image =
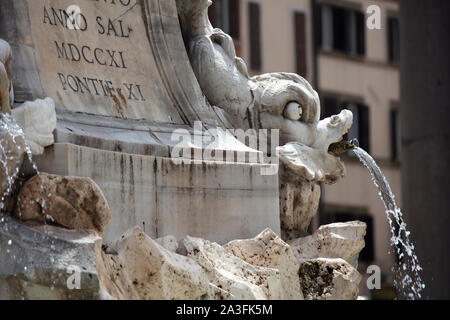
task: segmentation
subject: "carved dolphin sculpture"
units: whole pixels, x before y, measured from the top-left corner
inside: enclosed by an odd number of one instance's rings
[[[189,56],[194,72],[205,95],[210,103],[224,109],[229,120],[236,128],[247,129],[280,129],[281,144],[292,141],[296,141],[312,147],[318,145],[325,135],[319,122],[320,118],[320,100],[318,94],[306,80],[297,74],[282,72],[264,74],[250,77],[245,62],[237,56],[232,38],[221,30],[213,27],[209,21],[208,8],[212,2],[208,0],[177,0],[177,5]],[[341,136],[347,131],[337,126],[328,126],[327,129]],[[343,121],[351,124],[351,119],[347,117]]]
[[[337,148],[342,139],[342,135],[347,133],[352,124],[353,115],[349,110],[344,110],[339,114],[322,120],[318,123],[317,128],[318,135],[313,144],[310,146],[297,142],[291,142],[281,147],[277,147],[277,153],[282,162],[301,180],[309,181],[324,182],[328,184],[332,184],[345,176],[345,168],[336,155],[338,150],[343,150],[343,147]],[[336,151],[336,154],[329,151]]]
[[[250,77],[245,62],[237,56],[232,38],[221,30],[213,28],[208,17],[208,8],[212,2],[208,0],[177,0],[177,6],[189,57],[195,74],[202,90],[210,103],[223,109],[228,120],[235,128],[246,129],[280,129],[280,144],[294,143],[279,151],[281,160],[294,170],[311,180],[333,182],[343,176],[343,166],[336,157],[328,152],[329,146],[334,143],[339,142],[352,125],[353,116],[350,111],[344,110],[339,114],[320,121],[320,100],[318,94],[306,80],[297,74],[281,72],[264,74]]]

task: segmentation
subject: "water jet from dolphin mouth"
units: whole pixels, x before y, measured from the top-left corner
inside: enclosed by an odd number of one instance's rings
[[[356,148],[359,147],[359,143],[357,139],[353,139],[349,141],[343,140],[339,142],[331,144],[329,147],[328,152],[333,155],[337,156],[351,150]]]
[[[386,214],[390,227],[392,235],[390,241],[392,246],[395,248],[398,259],[398,264],[393,270],[395,273],[395,279],[394,284],[399,293],[404,297],[412,300],[421,298],[421,291],[425,288],[425,284],[421,278],[420,273],[422,270],[417,257],[414,251],[414,246],[411,242],[410,237],[410,233],[406,228],[402,213],[400,209],[396,204],[395,197],[386,178],[379,167],[371,156],[365,150],[355,146],[352,150],[365,167],[369,170],[373,182],[379,191],[379,196],[384,205]]]

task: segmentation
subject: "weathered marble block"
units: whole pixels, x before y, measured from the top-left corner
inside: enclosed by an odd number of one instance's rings
[[[267,176],[260,175],[260,169],[266,165],[204,162],[184,164],[176,164],[171,159],[158,157],[126,154],[67,144],[56,143],[41,157],[37,158],[41,171],[67,176],[90,177],[99,185],[107,200],[111,210],[112,218],[103,235],[105,243],[113,241],[129,229],[138,225],[153,239],[172,234],[181,241],[187,234],[222,243],[236,239],[256,236],[261,231],[268,227],[279,234],[280,230],[278,195],[278,179],[277,175]]]

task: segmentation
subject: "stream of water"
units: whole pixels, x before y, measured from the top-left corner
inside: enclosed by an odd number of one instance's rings
[[[1,139],[9,140],[15,146],[10,146],[7,142],[3,143],[0,143],[0,170],[7,181],[1,181],[2,184],[6,183],[5,191],[1,194],[0,205],[0,211],[4,208],[6,197],[12,192],[12,188],[18,176],[22,164],[20,161],[16,161],[15,166],[10,165],[15,161],[14,157],[22,153],[26,154],[29,162],[31,163],[35,172],[39,174],[37,167],[32,158],[32,153],[30,148],[25,142],[25,135],[21,127],[16,122],[13,116],[4,113],[0,113],[0,130],[4,136],[0,138]],[[16,155],[11,155],[9,148],[16,149]]]
[[[390,227],[392,235],[390,240],[391,244],[395,250],[399,261],[397,265],[394,269],[395,275],[395,283],[396,288],[400,294],[408,299],[421,299],[421,291],[425,288],[425,284],[421,278],[420,273],[422,269],[420,265],[417,257],[414,251],[414,246],[411,242],[410,238],[410,234],[404,221],[402,213],[400,209],[396,204],[395,197],[386,178],[379,167],[371,156],[361,148],[357,147],[353,151],[359,159],[368,170],[372,178],[373,182],[379,191],[379,196],[384,205],[386,214]]]
[[[24,161],[29,161],[33,168],[34,174],[40,174],[36,164],[32,158],[32,153],[30,148],[26,143],[25,135],[22,128],[16,122],[13,116],[4,113],[0,113],[0,176],[4,177],[4,181],[0,181],[3,192],[0,196],[0,211],[4,211],[7,198],[14,190],[16,181],[19,175],[23,162],[17,160],[22,154],[26,155]],[[7,247],[6,252],[8,258],[20,264],[22,259],[26,259],[26,257],[18,256],[10,253],[10,249]],[[5,218],[0,218],[0,226],[8,232],[8,224]],[[51,247],[54,246],[55,241],[51,234],[45,231],[46,235]],[[29,271],[29,266],[25,264],[23,272],[25,274]],[[8,240],[8,246],[12,246],[14,239]],[[52,291],[57,280],[53,279],[51,290]],[[50,253],[50,260],[54,259]],[[22,300],[26,294],[22,293]],[[25,282],[24,287],[28,284]]]

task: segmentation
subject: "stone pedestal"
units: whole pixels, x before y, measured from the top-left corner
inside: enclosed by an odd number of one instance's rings
[[[288,168],[284,165],[280,165],[279,180],[280,221],[283,239],[287,241],[306,235],[312,219],[316,215],[319,204],[321,192],[320,186],[318,182],[311,181],[307,181],[300,179]]]
[[[266,228],[270,228],[276,232],[280,232],[278,193],[278,175],[263,176],[259,172],[264,165],[239,163],[223,164],[204,161],[197,163],[175,164],[173,160],[168,158],[122,153],[96,149],[64,143],[58,143],[48,149],[44,155],[37,159],[41,171],[62,175],[91,177],[100,187],[104,193],[112,212],[112,218],[104,234],[104,239],[107,243],[116,239],[127,230],[135,226],[140,226],[152,239],[172,234],[180,240],[189,235],[223,243],[236,239],[253,237]]]

